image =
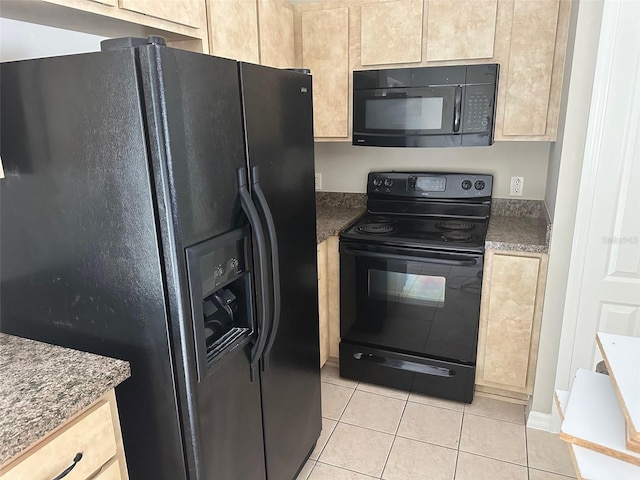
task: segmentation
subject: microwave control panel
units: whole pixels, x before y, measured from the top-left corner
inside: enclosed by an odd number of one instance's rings
[[[468,85],[466,88],[466,95],[463,115],[464,117],[463,131],[466,133],[485,132],[489,131],[491,127],[494,107],[493,102],[494,93],[491,87],[484,85]]]

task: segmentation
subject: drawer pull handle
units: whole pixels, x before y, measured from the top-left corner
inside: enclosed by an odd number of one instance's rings
[[[73,459],[73,463],[62,472],[53,479],[54,480],[59,480],[66,476],[74,469],[78,462],[82,459],[83,455],[81,452],[76,453],[76,454]]]

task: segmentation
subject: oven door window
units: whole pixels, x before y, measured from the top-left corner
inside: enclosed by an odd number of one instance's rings
[[[387,259],[364,255],[341,254],[341,336],[343,340],[400,351],[471,362],[475,361],[479,317],[482,270],[482,255],[476,259],[444,264],[426,260],[415,260],[408,256],[403,260],[398,257]]]
[[[386,271],[369,269],[369,296],[386,301],[428,307],[444,308],[445,303],[446,278],[442,276]]]
[[[456,99],[456,86],[446,86],[442,87],[404,88],[363,90],[354,91],[354,131],[361,134],[395,134],[399,133],[417,135],[446,134],[453,133],[455,120]]]

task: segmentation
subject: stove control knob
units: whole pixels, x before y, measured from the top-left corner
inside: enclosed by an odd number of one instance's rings
[[[381,178],[377,177],[375,177],[373,181],[373,185],[377,187],[381,186],[382,185],[382,181]]]
[[[228,263],[228,269],[230,270],[234,270],[238,268],[239,263],[238,259],[234,258],[231,258]]]
[[[482,180],[477,180],[474,185],[476,190],[483,190],[485,187],[485,182]]]
[[[387,187],[391,187],[393,183],[393,180],[386,178],[384,181],[384,185]]]
[[[219,278],[224,275],[225,272],[222,266],[223,265],[218,265],[214,270],[214,278]]]
[[[461,187],[465,190],[469,190],[472,186],[472,182],[469,180],[464,180],[461,185]]]

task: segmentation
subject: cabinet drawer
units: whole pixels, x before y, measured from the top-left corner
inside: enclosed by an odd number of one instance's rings
[[[93,474],[110,459],[116,455],[116,442],[110,403],[106,400],[102,400],[84,414],[72,421],[67,426],[45,438],[25,452],[22,456],[17,458],[14,466],[1,476],[1,480],[50,480],[58,475],[73,463],[73,459],[77,452],[81,452],[83,456],[72,471],[66,476],[64,480],[76,480],[85,479]]]
[[[117,458],[108,463],[97,476],[91,480],[122,480],[122,477],[120,473],[120,465]]]

